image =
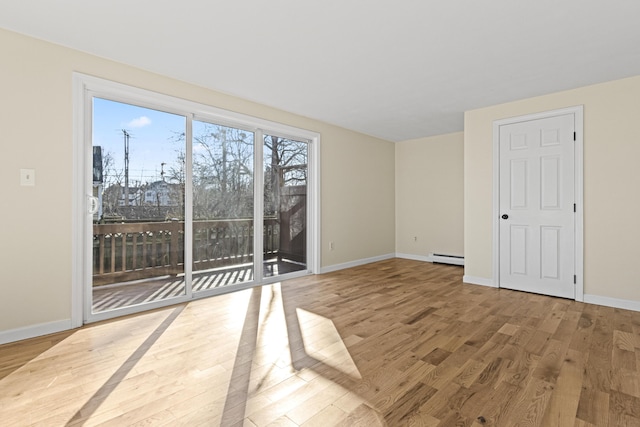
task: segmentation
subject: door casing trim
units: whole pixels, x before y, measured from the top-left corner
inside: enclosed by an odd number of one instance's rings
[[[122,102],[130,102],[147,108],[156,108],[159,102],[164,106],[163,111],[214,121],[219,124],[244,127],[255,130],[260,130],[295,139],[301,138],[309,142],[309,189],[308,208],[307,269],[298,275],[318,274],[321,263],[321,230],[320,205],[321,177],[320,170],[321,136],[318,132],[241,113],[133,86],[73,71],[72,77],[73,131],[72,147],[73,151],[72,170],[72,220],[71,303],[71,328],[81,327],[87,320],[93,322],[103,320],[101,315],[93,314],[90,319],[86,319],[85,309],[88,305],[85,289],[86,269],[85,238],[87,234],[85,216],[87,205],[84,179],[92,174],[85,145],[91,134],[89,127],[85,125],[90,116],[88,97],[92,94],[100,96],[103,92],[108,98],[116,97]],[[194,300],[185,298],[174,298],[169,302],[161,301],[147,305],[148,309]],[[297,274],[291,273],[284,278],[278,277],[258,283],[249,283],[246,287],[260,286],[276,281],[297,277]],[[132,314],[141,311],[132,306],[118,310],[118,315]],[[213,293],[217,294],[245,289],[243,285]],[[203,293],[202,299],[213,295]],[[113,317],[105,315],[105,319]]]
[[[584,124],[583,113],[584,109],[583,105],[569,107],[497,120],[493,121],[493,144],[492,223],[492,279],[494,287],[500,287],[500,269],[499,208],[500,196],[499,184],[500,170],[499,131],[501,126],[522,122],[570,114],[574,114],[576,137],[574,155],[575,166],[574,171],[574,189],[576,209],[575,222],[574,261],[576,278],[575,291],[575,301],[584,302],[584,250],[583,227],[584,218],[583,193],[584,189],[583,156]]]

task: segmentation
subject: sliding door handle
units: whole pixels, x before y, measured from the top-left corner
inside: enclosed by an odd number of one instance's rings
[[[89,204],[88,212],[89,214],[94,215],[98,213],[99,207],[99,199],[96,197],[92,196],[88,196],[88,206]]]

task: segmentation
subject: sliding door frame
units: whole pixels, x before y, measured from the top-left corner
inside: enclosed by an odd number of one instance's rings
[[[73,73],[73,141],[72,220],[72,287],[71,292],[72,326],[78,327],[85,323],[97,321],[206,297],[262,285],[308,274],[318,274],[320,266],[320,133],[266,120],[134,87],[79,73]],[[252,281],[205,291],[193,295],[192,286],[186,286],[186,295],[149,303],[142,306],[132,306],[107,312],[91,313],[92,294],[86,290],[91,282],[92,268],[91,252],[88,247],[88,236],[92,235],[92,225],[88,215],[89,204],[87,186],[88,178],[92,175],[88,140],[92,139],[92,101],[94,97],[120,102],[180,115],[186,117],[186,168],[185,193],[190,200],[193,191],[192,170],[192,120],[202,120],[220,125],[240,128],[254,133],[254,277]],[[307,268],[303,271],[265,278],[262,272],[263,222],[256,219],[263,217],[263,199],[255,194],[262,194],[264,181],[262,170],[263,154],[263,137],[265,133],[283,136],[296,140],[308,142],[307,249]],[[193,212],[191,204],[185,202],[185,284],[192,284],[193,240],[192,220]]]

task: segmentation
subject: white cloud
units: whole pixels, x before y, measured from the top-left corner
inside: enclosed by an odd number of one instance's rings
[[[130,128],[139,128],[150,125],[152,120],[145,116],[141,116],[141,117],[131,120],[126,126]]]

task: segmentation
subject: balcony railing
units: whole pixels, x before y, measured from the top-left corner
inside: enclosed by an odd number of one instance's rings
[[[184,272],[184,221],[172,221],[170,222],[153,222],[93,224],[93,285],[97,286],[168,275],[176,275]],[[253,262],[253,219],[227,219],[221,220],[193,221],[193,271],[207,270],[225,266]],[[273,218],[264,220],[264,250],[265,258],[278,253],[280,244],[280,226],[277,220]]]

